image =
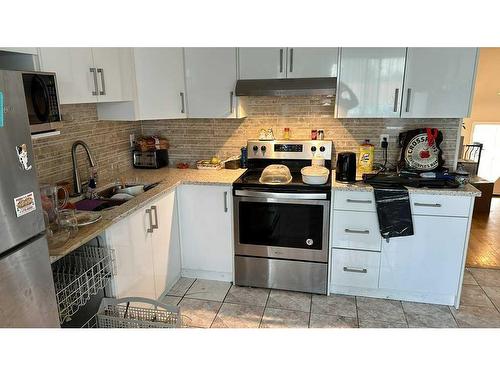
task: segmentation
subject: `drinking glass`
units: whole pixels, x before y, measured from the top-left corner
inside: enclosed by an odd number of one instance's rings
[[[75,210],[71,209],[62,209],[64,210],[59,210],[59,224],[61,228],[69,230],[71,238],[72,237],[73,237],[77,234],[78,230],[78,225],[77,216],[76,218]]]

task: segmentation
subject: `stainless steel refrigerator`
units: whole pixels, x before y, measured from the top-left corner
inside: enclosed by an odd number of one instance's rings
[[[10,71],[0,71],[0,282],[0,327],[59,327],[58,312],[45,232],[45,228],[32,147],[22,76],[20,72]]]

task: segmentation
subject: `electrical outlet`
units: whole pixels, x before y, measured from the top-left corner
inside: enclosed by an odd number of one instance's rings
[[[129,138],[130,142],[130,146],[133,147],[134,147],[135,139],[135,134],[130,134]]]
[[[380,145],[382,148],[382,143],[384,140],[385,137],[386,139],[386,141],[389,142],[389,134],[381,134],[380,137]]]

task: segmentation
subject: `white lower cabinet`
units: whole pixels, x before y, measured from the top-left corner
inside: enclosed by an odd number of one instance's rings
[[[332,250],[332,283],[339,286],[373,288],[377,288],[379,275],[380,253],[376,252],[335,249]]]
[[[413,216],[414,236],[390,238],[389,242],[383,241],[380,274],[380,288],[393,289],[410,292],[452,295],[456,294],[459,283],[463,259],[462,255],[467,233],[468,219],[463,217]]]
[[[180,185],[179,190],[179,210],[182,256],[182,276],[191,277],[197,277],[216,280],[232,281],[233,267],[232,203],[231,186],[203,185]]]
[[[118,222],[105,231],[106,245],[115,250],[116,262],[116,275],[113,281],[113,293],[117,298],[128,297],[141,297],[157,299],[180,278],[180,252],[177,213],[175,205],[175,190],[156,200],[150,204]]]
[[[429,303],[453,305],[458,308],[466,253],[474,198],[462,196],[410,193],[410,200],[414,232],[412,236],[390,238],[387,242],[379,233],[377,213],[366,211],[375,204],[373,192],[334,191],[332,199],[331,250],[330,292]]]

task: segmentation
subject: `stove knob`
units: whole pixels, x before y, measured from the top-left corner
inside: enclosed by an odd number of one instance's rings
[[[256,145],[253,146],[253,150],[256,154],[258,150],[258,146]]]
[[[312,146],[311,149],[312,152],[316,152],[316,146]]]
[[[266,146],[261,146],[261,150],[264,154],[266,150]]]
[[[321,146],[320,149],[321,152],[324,152],[325,151],[325,147],[323,146]]]

